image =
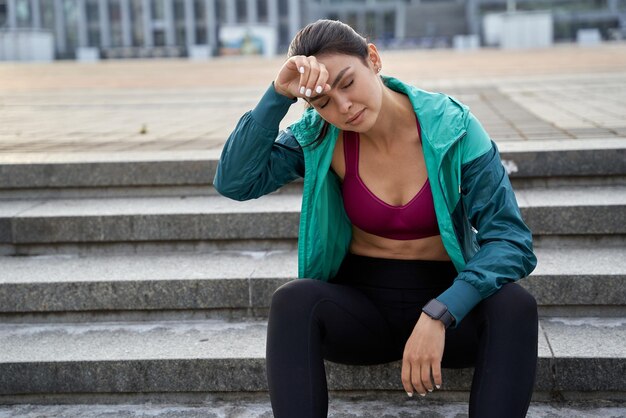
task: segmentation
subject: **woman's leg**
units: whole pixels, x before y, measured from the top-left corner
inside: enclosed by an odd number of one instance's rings
[[[273,295],[269,316],[266,359],[268,384],[274,416],[278,418],[327,417],[328,399],[324,359],[349,364],[371,364],[387,362],[399,358],[401,351],[391,334],[387,323],[373,303],[359,291],[348,286],[307,279],[298,279],[280,287]]]
[[[509,418],[525,417],[529,406],[534,384],[537,360],[538,324],[537,305],[534,297],[518,284],[510,283],[504,285],[494,294],[477,305],[463,320],[456,329],[447,329],[442,367],[454,368],[475,366],[470,397],[469,416],[474,418],[505,417]]]

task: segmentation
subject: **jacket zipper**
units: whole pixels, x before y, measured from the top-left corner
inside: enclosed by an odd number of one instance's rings
[[[455,139],[448,150],[443,156],[441,160],[439,165],[437,174],[439,186],[442,193],[446,202],[446,207],[450,207],[448,196],[442,185],[440,175],[442,167],[442,163],[445,158],[448,154],[453,146],[456,146],[459,141],[466,136],[467,132],[468,131],[464,131],[459,137]],[[461,194],[461,159],[458,155],[457,171],[458,193]],[[459,153],[458,147],[455,152]],[[456,230],[455,233],[456,236]]]

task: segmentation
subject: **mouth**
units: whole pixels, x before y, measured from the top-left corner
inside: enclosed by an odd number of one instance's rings
[[[361,115],[362,115],[365,110],[366,109],[363,109],[360,111],[355,115],[346,121],[347,124],[350,124],[358,120]]]

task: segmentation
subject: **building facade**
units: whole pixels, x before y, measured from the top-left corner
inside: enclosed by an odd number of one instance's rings
[[[0,30],[45,30],[54,33],[56,58],[75,58],[78,48],[97,48],[103,57],[140,57],[185,56],[193,45],[207,45],[211,55],[219,53],[219,26],[232,25],[262,25],[275,28],[281,46],[296,33],[301,24],[300,7],[301,0],[0,0]]]
[[[612,33],[626,33],[626,0],[345,0],[0,0],[0,31],[47,31],[54,35],[54,56],[58,59],[74,59],[81,48],[91,48],[104,58],[135,58],[188,56],[194,46],[204,45],[209,56],[220,54],[220,29],[229,26],[262,26],[274,30],[278,51],[285,51],[292,37],[301,26],[320,18],[341,19],[383,47],[436,46],[449,46],[453,36],[459,34],[481,34],[482,19],[487,13],[504,11],[512,5],[519,10],[551,10],[554,20],[554,32],[556,40],[573,40],[577,29],[589,27],[599,28],[604,38],[610,38]]]
[[[489,0],[468,0],[466,10],[469,33],[481,34],[482,17],[488,13],[505,11],[513,5],[514,9],[520,11],[538,11],[547,10],[551,12],[554,23],[554,37],[556,41],[566,41],[576,39],[576,32],[580,29],[596,28],[600,31],[604,39],[624,39],[626,35],[626,0]]]

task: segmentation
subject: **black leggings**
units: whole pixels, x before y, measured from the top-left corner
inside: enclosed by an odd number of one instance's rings
[[[402,359],[405,344],[421,313],[421,307],[449,287],[457,274],[451,262],[380,259],[347,254],[337,276],[328,282],[306,279],[295,280],[282,286],[274,293],[270,309],[266,355],[268,384],[274,416],[278,418],[327,417],[328,399],[324,359],[338,363],[359,365],[378,364]],[[442,364],[446,368],[475,367],[470,396],[469,417],[524,417],[529,406],[535,379],[538,331],[537,305],[534,297],[518,284],[508,283],[493,295],[482,301],[454,328],[447,329]],[[398,375],[398,390],[403,389]]]

